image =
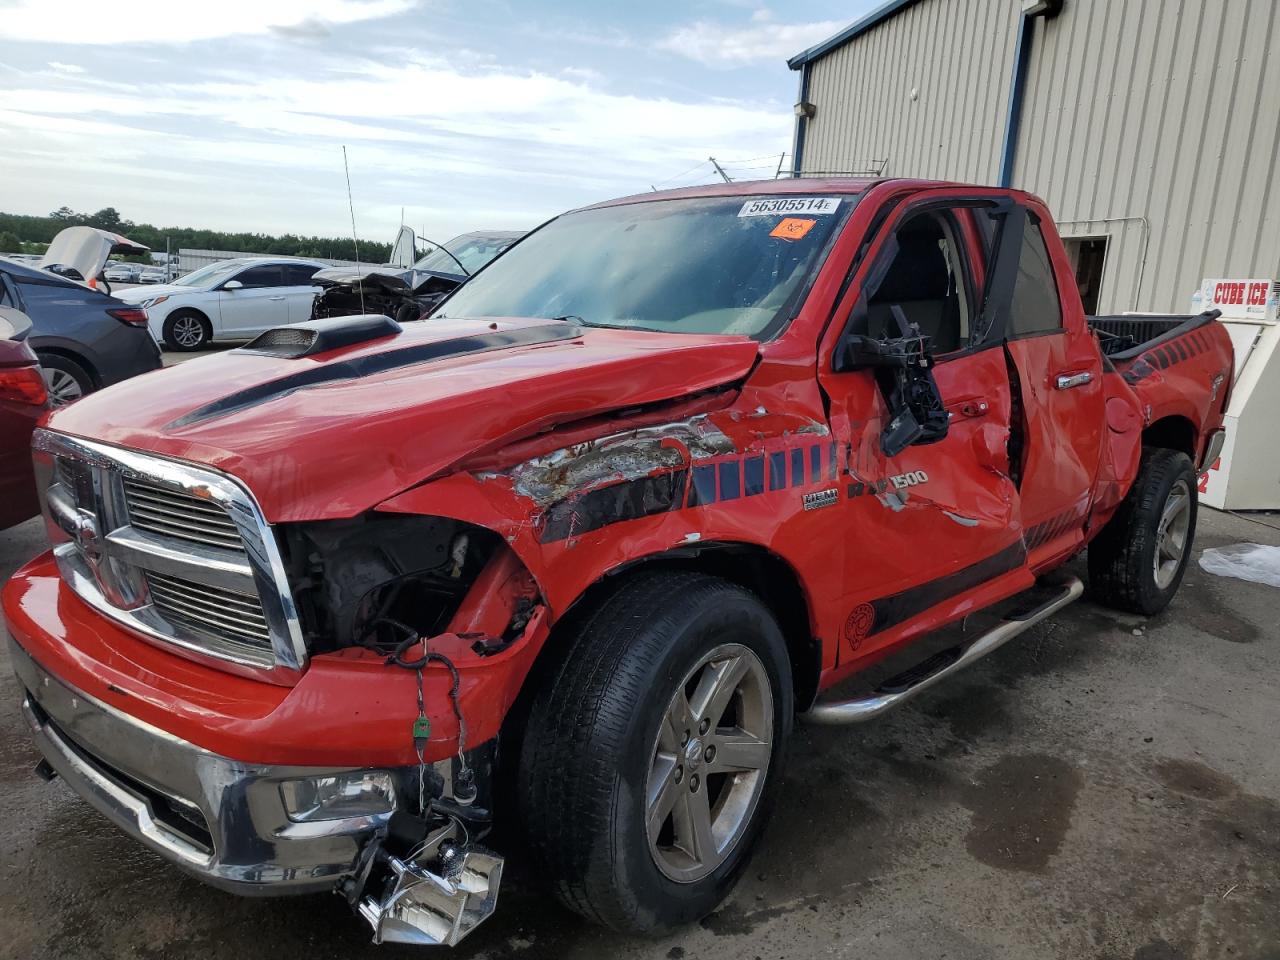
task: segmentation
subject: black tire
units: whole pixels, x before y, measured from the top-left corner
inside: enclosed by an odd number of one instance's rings
[[[1192,552],[1198,508],[1196,474],[1187,454],[1164,448],[1144,449],[1137,479],[1118,511],[1088,547],[1088,564],[1091,593],[1098,602],[1118,610],[1150,616],[1163,610],[1177,592]],[[1175,491],[1187,497],[1187,525],[1179,560],[1165,559],[1167,580],[1162,583],[1156,568],[1157,551],[1161,549],[1161,521]]]
[[[83,365],[60,354],[39,353],[38,357],[45,379],[51,406],[64,406],[94,391],[97,388],[92,376]]]
[[[569,647],[535,695],[522,744],[518,773],[518,795],[522,822],[535,867],[566,906],[591,921],[626,933],[653,934],[703,918],[723,900],[746,865],[780,785],[794,709],[790,663],[785,641],[771,613],[755,595],[732,583],[697,573],[667,570],[640,573],[579,622]],[[657,735],[681,680],[728,640],[752,652],[768,678],[772,710],[772,743],[753,808],[740,823],[738,840],[707,863],[724,858],[707,876],[685,883],[666,877],[651,849],[645,821],[646,789],[654,762]],[[704,795],[714,789],[711,768],[706,766]],[[685,779],[697,791],[696,774]]]
[[[394,318],[397,322],[402,324],[412,322],[418,320],[422,315],[422,308],[418,303],[410,301],[400,305]]]
[[[191,352],[206,348],[212,340],[212,327],[207,317],[195,309],[180,309],[169,315],[163,325],[163,338],[166,346],[171,350],[181,352]],[[198,340],[192,340],[184,331],[199,332]],[[181,323],[183,330],[177,329]]]

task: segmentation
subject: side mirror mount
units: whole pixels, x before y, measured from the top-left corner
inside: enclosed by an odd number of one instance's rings
[[[896,457],[910,445],[936,442],[948,435],[949,416],[931,371],[934,361],[929,349],[929,338],[908,322],[902,309],[895,305],[890,310],[902,336],[880,340],[861,335],[847,335],[839,344],[833,363],[837,371],[865,368],[873,370],[888,410],[888,420],[881,432],[881,448],[887,458]]]
[[[243,283],[240,281],[232,279],[223,284],[222,288],[223,290],[232,291],[238,290],[243,288]]]

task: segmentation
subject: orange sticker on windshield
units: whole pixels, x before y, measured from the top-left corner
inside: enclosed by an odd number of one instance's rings
[[[773,237],[789,240],[798,240],[804,237],[816,225],[817,221],[812,219],[793,218],[789,217],[783,219],[769,234]]]

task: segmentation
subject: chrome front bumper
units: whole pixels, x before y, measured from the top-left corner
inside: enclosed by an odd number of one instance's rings
[[[25,690],[23,710],[37,745],[50,765],[69,786],[119,827],[168,860],[212,884],[235,893],[254,895],[299,893],[331,889],[340,879],[351,874],[362,848],[389,819],[390,814],[307,823],[291,822],[285,810],[279,784],[285,780],[344,772],[350,768],[247,765],[209,752],[86,696],[50,675],[10,638],[9,647],[13,667]]]

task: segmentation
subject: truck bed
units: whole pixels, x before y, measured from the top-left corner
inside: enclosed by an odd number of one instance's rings
[[[1147,350],[1172,340],[1212,322],[1220,316],[1220,310],[1210,310],[1197,315],[1107,315],[1086,317],[1089,327],[1097,334],[1103,354],[1114,362],[1133,359]]]

